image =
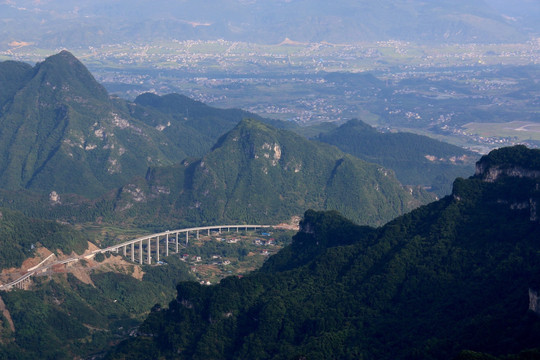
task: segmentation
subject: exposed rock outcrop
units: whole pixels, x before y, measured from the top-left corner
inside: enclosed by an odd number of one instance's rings
[[[540,170],[535,170],[527,169],[519,166],[511,167],[506,166],[502,165],[492,165],[483,163],[479,161],[476,165],[476,170],[475,175],[481,177],[484,181],[489,182],[495,182],[502,176],[538,179],[540,179]]]

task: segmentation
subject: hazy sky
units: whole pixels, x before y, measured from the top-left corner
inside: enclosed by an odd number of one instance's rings
[[[144,42],[162,38],[179,39],[222,39],[267,43],[274,43],[287,37],[299,41],[320,42],[347,42],[398,39],[421,42],[520,42],[540,35],[540,0],[378,0],[339,0],[335,1],[317,0],[121,0],[0,0],[0,38],[9,41],[29,41],[47,46],[80,46],[129,41]]]

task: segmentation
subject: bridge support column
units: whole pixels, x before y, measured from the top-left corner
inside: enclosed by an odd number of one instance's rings
[[[189,239],[189,233],[190,232],[186,231],[186,247],[188,245]]]
[[[142,265],[143,265],[143,243],[142,239],[139,243],[139,264]]]
[[[148,238],[147,256],[147,264],[151,265],[151,238]]]
[[[208,229],[208,236],[210,236],[210,229]]]
[[[221,234],[222,229],[221,228],[220,226],[218,229],[219,234]]]
[[[199,230],[197,230],[196,235],[197,241],[199,238]]]
[[[166,255],[164,256],[168,257],[169,255],[169,234],[166,234]]]
[[[239,230],[239,227],[236,227],[236,231],[238,234]]]
[[[135,243],[131,243],[131,261],[134,262],[135,262]]]
[[[179,238],[178,234],[179,234],[177,231],[176,236],[176,244],[175,242],[176,249],[176,253],[180,252],[179,251],[179,239],[177,238]]]
[[[156,239],[156,261],[159,262],[160,260],[160,251],[159,236],[157,236]]]
[[[126,244],[123,248],[123,256],[126,257],[127,255],[127,246]]]

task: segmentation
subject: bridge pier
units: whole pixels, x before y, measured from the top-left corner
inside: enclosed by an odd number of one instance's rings
[[[160,260],[160,251],[159,236],[157,236],[156,239],[156,261],[159,262]]]
[[[147,264],[151,265],[151,238],[148,238],[148,242],[147,255]]]
[[[158,262],[161,260],[160,237],[164,235],[165,243],[165,257],[169,256],[171,252],[179,253],[180,242],[179,237],[181,232],[185,232],[185,246],[189,246],[189,235],[190,231],[195,232],[196,240],[200,239],[201,231],[206,230],[209,237],[213,235],[221,236],[225,231],[229,233],[232,231],[240,232],[240,229],[245,229],[246,232],[250,230],[257,230],[266,226],[248,225],[218,225],[216,226],[207,226],[183,229],[171,231],[167,231],[147,236],[120,244],[114,245],[102,251],[113,252],[118,254],[122,251],[124,257],[128,259],[128,252],[131,253],[129,257],[133,263],[138,256],[138,261],[141,265],[145,263],[144,258],[144,241],[147,240],[147,246],[146,263],[151,265],[152,261],[152,245],[154,237],[156,241],[155,255],[154,259]],[[174,250],[170,250],[169,243],[171,240],[170,234],[175,233],[175,246]],[[131,249],[127,250],[129,245],[131,245]],[[140,253],[136,255],[137,250]]]

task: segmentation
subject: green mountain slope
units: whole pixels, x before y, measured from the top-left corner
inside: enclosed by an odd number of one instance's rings
[[[134,102],[135,106],[130,107],[132,116],[141,120],[154,127],[162,129],[163,134],[183,150],[189,156],[202,156],[208,152],[220,136],[229,131],[242,119],[250,118],[265,122],[280,128],[289,127],[294,127],[294,123],[288,123],[278,120],[264,119],[257,115],[243,110],[235,109],[222,109],[214,108],[200,102],[179,94],[171,94],[160,96],[149,93],[145,93],[136,98]]]
[[[25,82],[4,107],[0,122],[0,186],[9,189],[27,188],[40,191],[73,192],[88,196],[95,196],[120,185],[135,175],[144,174],[149,165],[169,164],[173,161],[178,161],[184,156],[159,131],[129,117],[114,106],[104,88],[98,84],[84,66],[66,50],[36,65],[30,78]]]
[[[309,208],[338,210],[361,223],[374,225],[383,223],[431,199],[425,192],[402,187],[391,172],[377,165],[368,163],[343,153],[334,147],[308,140],[290,131],[276,129],[258,121],[245,119],[220,139],[211,152],[201,159],[185,160],[182,165],[164,169],[156,169],[148,173],[146,181],[125,186],[120,193],[116,208],[120,210],[155,217],[156,211],[162,211],[159,217],[176,213],[176,217],[197,224],[238,221],[244,222],[267,223],[286,220],[295,215],[300,215]],[[141,203],[149,209],[148,213],[141,210]],[[162,208],[167,202],[169,207]]]
[[[138,338],[123,343],[110,355],[109,359],[165,358],[188,359],[360,359],[451,359],[465,349],[471,350],[460,354],[464,360],[479,352],[501,355],[536,347],[540,344],[540,320],[534,312],[534,295],[540,286],[540,225],[536,211],[540,196],[538,189],[540,177],[536,168],[511,160],[524,154],[536,164],[540,158],[540,151],[515,147],[498,150],[480,160],[477,173],[472,179],[456,179],[452,195],[420,208],[377,229],[355,225],[334,212],[306,211],[300,230],[289,247],[269,259],[261,270],[243,278],[229,277],[216,286],[207,287],[192,283],[181,283],[177,288],[178,295],[167,310],[152,313],[140,329]]]
[[[2,301],[9,313],[13,329],[3,312],[0,312],[0,358],[13,360],[34,359],[66,359],[83,358],[102,354],[112,343],[128,336],[148,313],[156,303],[165,301],[173,296],[174,288],[169,284],[193,279],[186,264],[177,259],[171,259],[167,266],[157,267],[145,266],[143,270],[145,274],[141,281],[125,273],[96,271],[90,272],[91,284],[83,283],[70,273],[65,276],[54,276],[52,280],[45,277],[34,277],[31,291],[14,290],[0,293]]]
[[[336,146],[344,151],[367,161],[380,164],[395,171],[397,177],[403,184],[418,185],[427,187],[438,195],[443,196],[450,193],[453,179],[470,174],[474,168],[475,154],[462,148],[423,136],[410,133],[381,133],[367,124],[359,120],[351,120],[338,128],[319,135],[319,140]]]
[[[0,62],[0,115],[3,111],[2,108],[9,99],[11,99],[24,82],[26,78],[30,76],[32,69],[30,65],[24,63],[12,61],[7,61],[3,62]]]
[[[213,108],[178,94],[161,96],[145,94],[131,102],[109,96],[105,89],[97,82],[83,64],[67,51],[63,51],[32,67],[26,64],[10,61],[0,63],[0,188],[10,190],[28,189],[39,192],[73,193],[94,198],[123,185],[136,176],[144,176],[149,166],[160,166],[178,163],[187,156],[201,156],[208,152],[219,137],[231,129],[245,117],[260,117],[241,110]],[[291,126],[283,122],[261,119],[279,126]]]
[[[12,267],[20,267],[25,259],[33,256],[36,248],[41,245],[53,252],[59,250],[66,254],[74,252],[82,254],[87,247],[88,238],[83,234],[77,232],[71,227],[54,222],[41,220],[27,217],[18,212],[2,208],[0,210],[0,270]]]

